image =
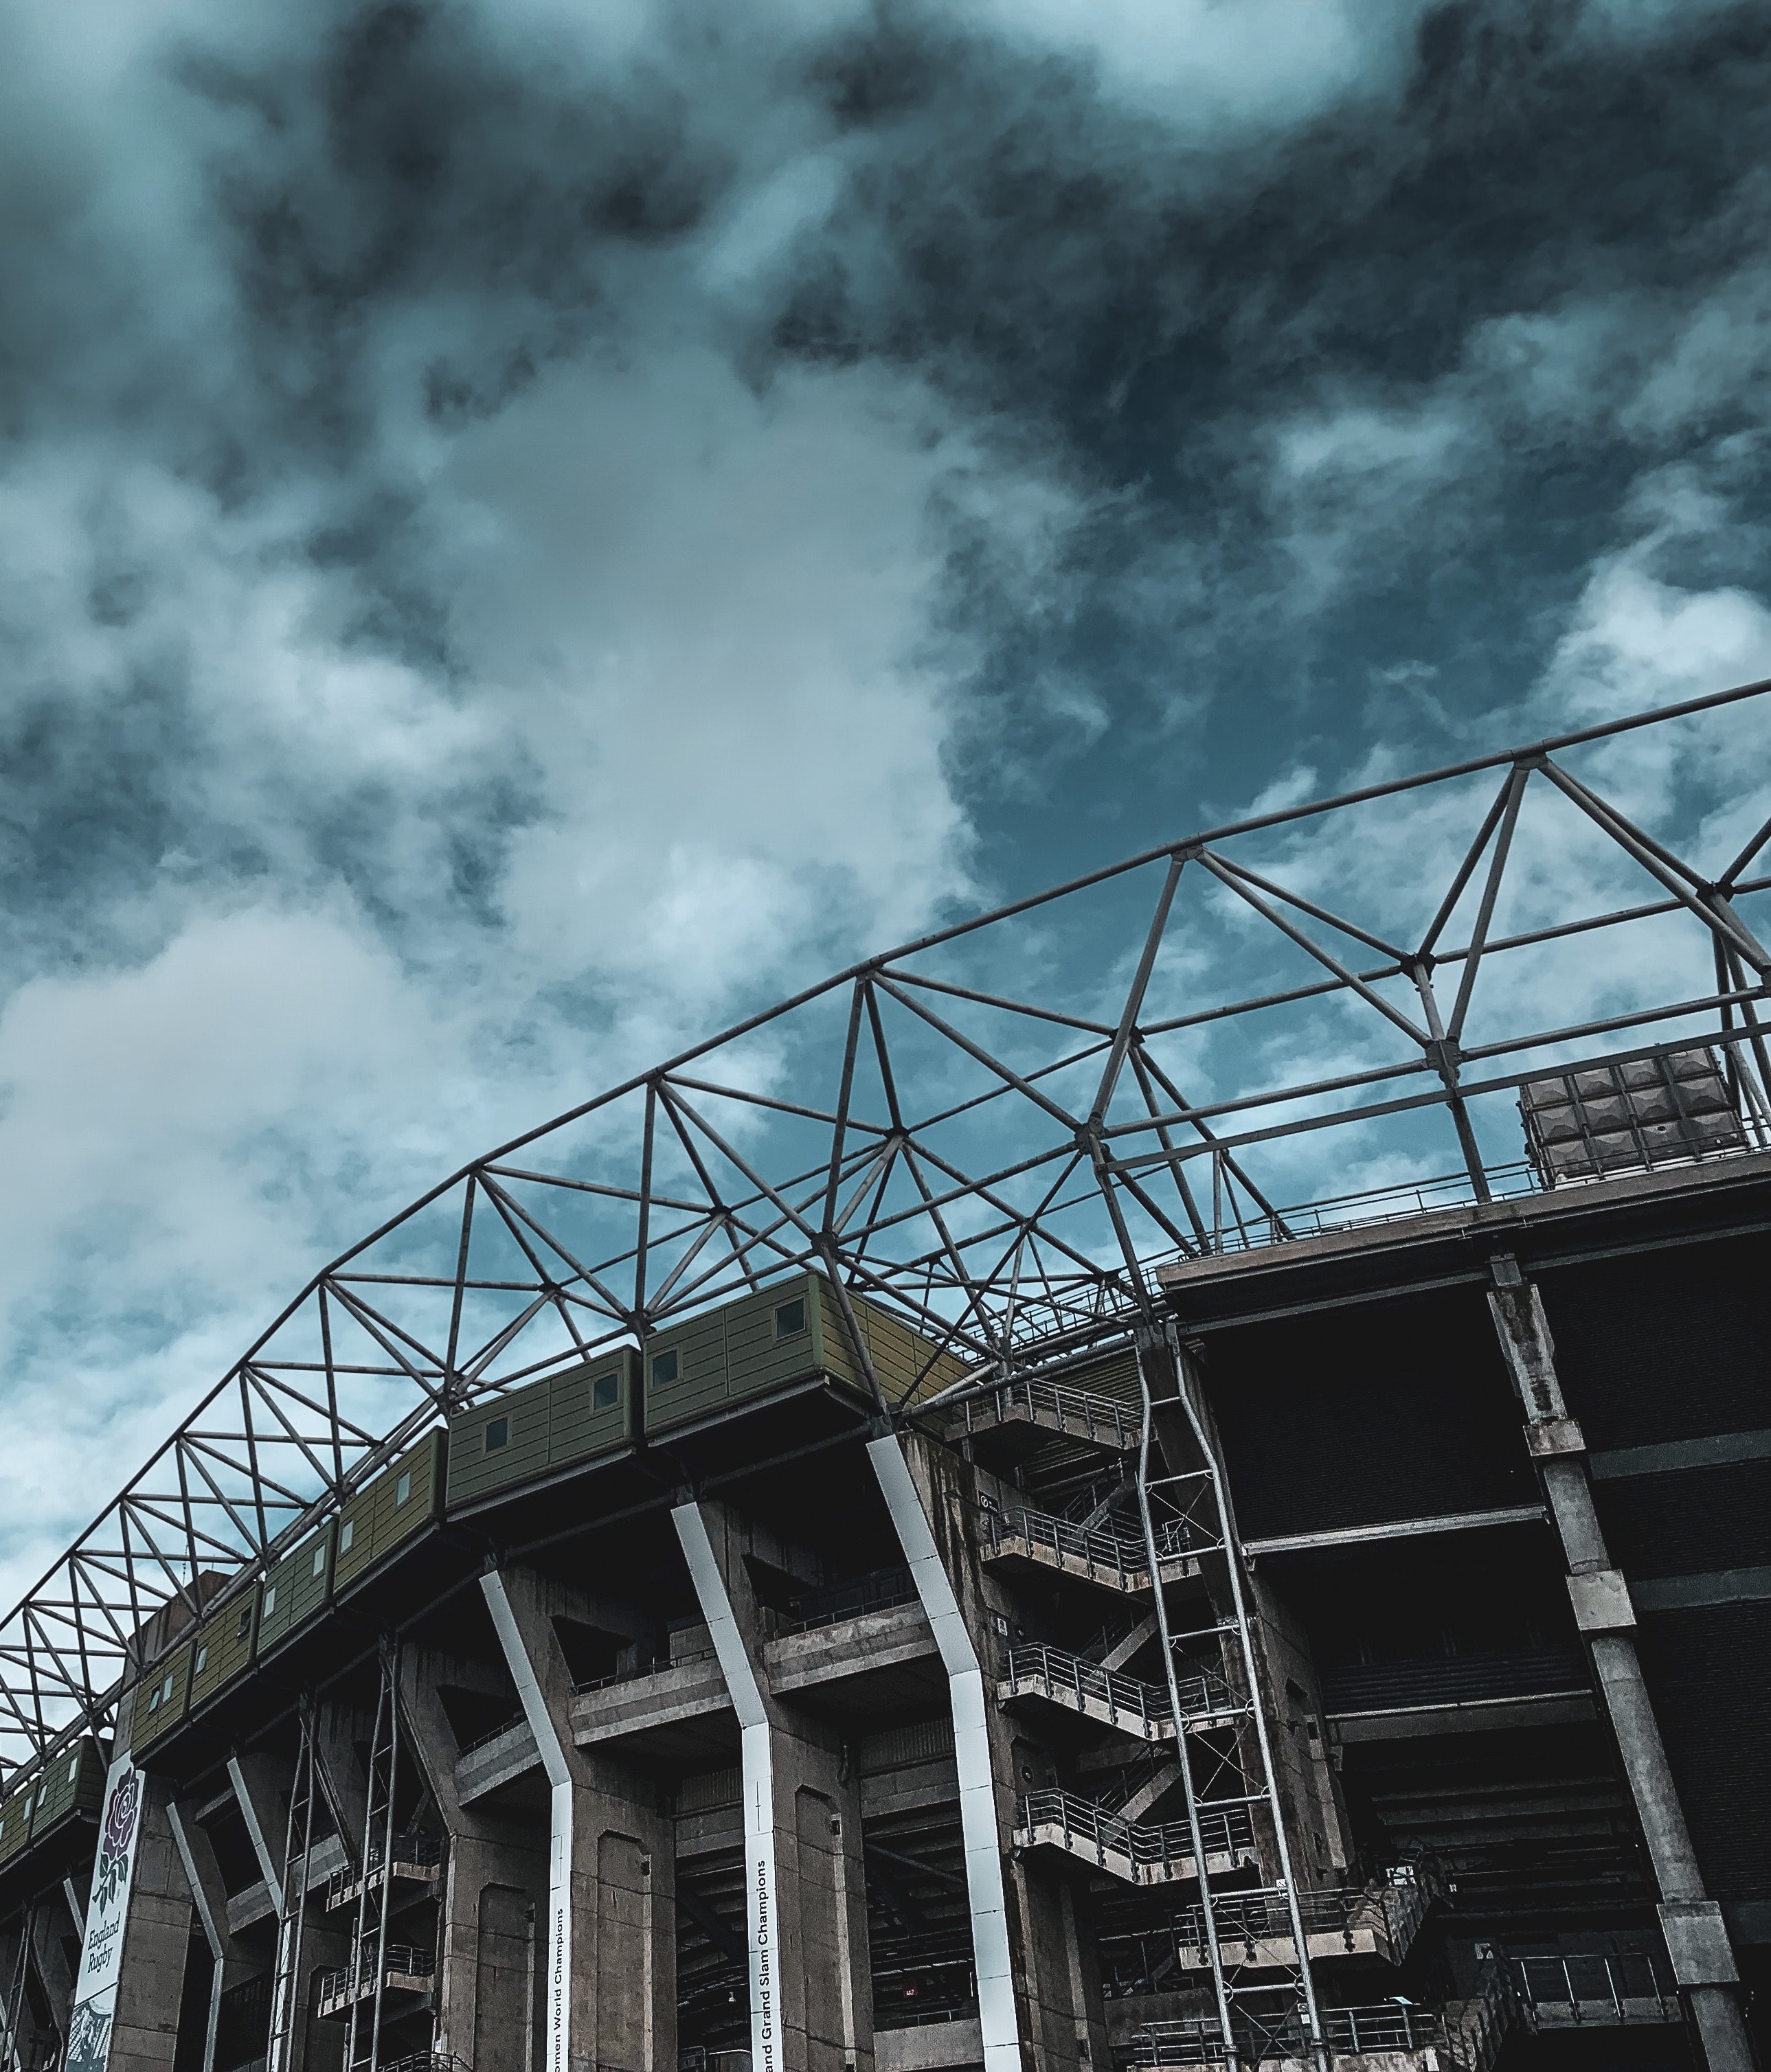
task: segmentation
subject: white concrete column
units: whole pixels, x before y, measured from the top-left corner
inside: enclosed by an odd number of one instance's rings
[[[1007,1905],[997,1829],[986,1704],[982,1668],[899,1441],[891,1436],[869,1442],[869,1455],[949,1679],[960,1797],[960,1814],[986,2072],[1019,2072],[1022,2065],[1010,1954]]]
[[[495,1570],[482,1577],[482,1589],[527,1722],[534,1737],[550,1787],[549,1893],[546,2055],[547,2072],[570,2072],[570,2048],[574,1786],[564,1747],[532,1664],[508,1597],[503,1577]]]
[[[744,1645],[699,1507],[690,1503],[673,1509],[673,1518],[698,1601],[739,1725],[746,1865],[745,1887],[748,1933],[752,2072],[777,2072],[780,2037],[774,1786],[770,1723],[753,1665]]]

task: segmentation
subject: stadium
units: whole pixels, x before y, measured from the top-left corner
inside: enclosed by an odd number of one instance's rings
[[[868,960],[476,1160],[317,1274],[0,1628],[0,2027],[15,2072],[1079,2072],[1163,2066],[1747,2069],[1771,1971],[1771,1417],[1764,1317],[1771,1178],[1762,849],[1771,826],[1675,849],[1632,812],[1646,746],[1764,726],[1762,684],[1214,828]]]

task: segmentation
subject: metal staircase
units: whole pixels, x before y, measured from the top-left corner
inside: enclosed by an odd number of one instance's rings
[[[266,2062],[267,2072],[288,2072],[294,2058],[294,2035],[301,1997],[302,1966],[307,1910],[307,1892],[315,1837],[316,1732],[313,1702],[308,1699],[301,1706],[299,1743],[289,1805],[283,1868],[278,1897],[278,1921]]]
[[[1010,1649],[996,1689],[999,1701],[1007,1704],[1019,1699],[1036,1699],[1149,1742],[1172,1741],[1177,1733],[1171,1690],[1101,1667],[1098,1663],[1056,1647],[1037,1643]],[[1237,1700],[1221,1679],[1207,1671],[1176,1679],[1187,1726],[1225,1724],[1238,1711]]]
[[[1185,2047],[1234,2068],[1275,2055],[1308,2054],[1320,2072],[1328,2072],[1330,2044],[1312,1980],[1308,1930],[1295,1884],[1265,1717],[1238,1552],[1234,1544],[1220,1466],[1195,1404],[1184,1356],[1171,1326],[1139,1333],[1137,1350],[1143,1409],[1135,1483],[1148,1573],[1159,1579],[1153,1596],[1172,1717],[1185,1719],[1188,1706],[1184,1680],[1197,1677],[1197,1663],[1183,1649],[1201,1636],[1173,1630],[1163,1573],[1162,1550],[1184,1534],[1191,1546],[1209,1545],[1222,1553],[1225,1589],[1213,1629],[1225,1657],[1224,1684],[1243,1696],[1230,1718],[1208,1730],[1184,1732],[1176,1737],[1192,1858],[1198,1868],[1199,1919],[1217,2008],[1216,2037],[1188,2037]],[[1236,1817],[1259,1823],[1262,1848],[1272,1850],[1271,1889],[1285,1934],[1254,1942],[1238,1934],[1235,1909],[1246,1895],[1223,1891],[1221,1856],[1214,1864],[1207,1821]],[[1197,1465],[1168,1460],[1155,1429],[1159,1404],[1168,1444],[1188,1449]],[[1152,1389],[1152,1372],[1164,1355],[1173,1363],[1174,1391]],[[1153,2062],[1189,2062],[1159,2055]]]

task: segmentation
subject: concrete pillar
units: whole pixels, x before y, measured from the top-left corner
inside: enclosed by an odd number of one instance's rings
[[[192,1895],[196,1914],[208,1947],[213,1966],[202,2062],[203,2072],[213,2072],[217,2031],[223,1994],[262,1968],[257,1960],[235,1951],[229,1927],[225,1888],[208,1835],[177,1801],[168,1801],[168,1824]]]
[[[72,1921],[70,1904],[60,1889],[41,1895],[35,1910],[31,1926],[31,1958],[38,1982],[43,1992],[54,2028],[65,2037],[76,1977],[64,1942]],[[72,1922],[77,1941],[79,1924]]]
[[[875,1441],[869,1451],[949,1670],[957,1748],[987,1749],[987,1766],[961,1760],[960,1777],[969,1885],[973,1891],[974,1948],[988,2072],[1011,2072],[1011,2054],[1042,2072],[1105,2072],[1111,2062],[1093,1947],[1077,1936],[1073,1903],[1066,1889],[1013,1854],[1013,1834],[1021,1790],[1049,1781],[1044,1749],[1025,1726],[1014,1726],[986,1696],[983,1676],[991,1671],[1013,1607],[977,1562],[968,1521],[975,1498],[976,1472],[957,1455],[912,1429],[892,1440]],[[999,1993],[1003,1951],[991,1920],[991,1886],[999,1881],[1003,1893],[1008,1985],[1015,1997],[1012,2040],[1003,2014],[986,2012],[986,1992]],[[888,1447],[898,1452],[924,1522],[919,1529]],[[980,1674],[973,1685],[966,1655]]]
[[[538,2072],[543,2060],[541,2019],[544,2007],[537,1940],[547,1906],[547,1832],[545,1819],[529,1823],[462,1806],[455,1786],[456,1745],[437,1689],[440,1684],[500,1693],[504,1681],[475,1660],[422,1651],[408,1644],[401,1652],[401,1720],[439,1810],[447,1837],[447,1864],[439,1903],[435,2050],[461,2058],[477,2072]]]
[[[1504,1355],[1526,1412],[1527,1442],[1563,1545],[1575,1622],[1588,1643],[1661,1894],[1660,1918],[1675,1978],[1687,1993],[1711,2072],[1751,2072],[1754,2061],[1740,2000],[1738,1970],[1720,1906],[1707,1895],[1643,1676],[1633,1636],[1635,1618],[1625,1578],[1611,1564],[1592,1494],[1583,1433],[1567,1409],[1555,1367],[1553,1342],[1538,1289],[1523,1278],[1515,1258],[1503,1254],[1492,1261],[1489,1302]]]
[[[143,1775],[141,1822],[122,1939],[106,2072],[172,2072],[186,1961],[193,1922],[193,1901],[175,1844],[168,1812],[169,1792],[163,1781]]]
[[[494,1570],[481,1579],[488,1605],[550,1783],[549,1912],[546,1918],[547,2072],[676,2072],[674,1828],[649,1780],[612,1758],[575,1747],[570,1731],[573,1679],[553,1620],[585,1617],[579,1594],[530,1570]]]
[[[779,1567],[789,1565],[791,1551],[760,1543],[756,1530],[724,1504],[682,1505],[673,1515],[697,1595],[740,1724],[750,1937],[753,2072],[872,2072],[874,2060],[871,1988],[859,1786],[844,1771],[839,1738],[770,1694],[764,1652],[765,1625],[743,1556],[756,1551]]]

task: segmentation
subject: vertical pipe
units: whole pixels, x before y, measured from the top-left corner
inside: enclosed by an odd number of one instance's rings
[[[571,1927],[573,1848],[573,1788],[564,1749],[518,1628],[501,1574],[493,1569],[481,1577],[482,1589],[527,1722],[533,1735],[550,1786],[548,2012],[545,2072],[570,2072]]]
[[[949,1679],[960,1796],[960,1811],[985,2072],[1020,2072],[1022,2061],[1007,1933],[1007,1904],[995,1815],[995,1787],[982,1670],[898,1439],[889,1435],[869,1442],[867,1451]]]
[[[698,1601],[739,1725],[746,1858],[745,1887],[748,1941],[752,2072],[776,2072],[780,2035],[773,1777],[770,1725],[756,1672],[743,1641],[699,1507],[691,1503],[674,1508],[672,1515]]]

